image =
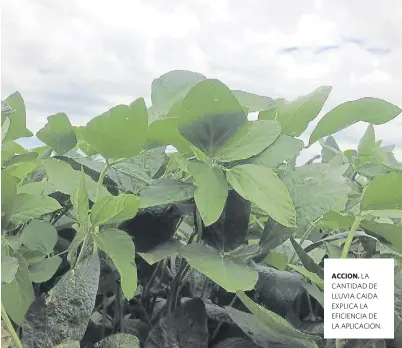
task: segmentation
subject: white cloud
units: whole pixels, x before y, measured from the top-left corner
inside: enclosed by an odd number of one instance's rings
[[[151,81],[171,69],[189,69],[220,79],[232,88],[241,89],[273,97],[293,98],[310,92],[320,85],[332,85],[333,89],[324,109],[326,111],[343,102],[366,96],[378,97],[402,106],[402,25],[402,2],[398,0],[354,0],[308,0],[300,1],[290,0],[274,2],[259,0],[202,0],[169,2],[162,0],[69,1],[53,0],[12,0],[3,5],[2,28],[2,98],[18,89],[24,96],[28,112],[28,127],[35,132],[46,123],[46,117],[60,111],[66,112],[74,124],[83,124],[92,117],[119,103],[128,103],[140,96],[149,100]],[[402,161],[402,115],[388,124],[375,127],[378,138],[397,145],[396,153]],[[367,125],[357,124],[336,135],[341,146],[356,145]],[[310,132],[316,122],[309,126]],[[316,144],[312,150],[319,151]]]

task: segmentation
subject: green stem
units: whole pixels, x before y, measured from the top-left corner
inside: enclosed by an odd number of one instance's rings
[[[16,332],[3,305],[2,303],[2,318],[5,323],[5,325],[13,340],[17,348],[23,348],[23,346]]]
[[[353,241],[354,236],[355,237],[357,229],[359,226],[361,222],[362,218],[359,214],[358,216],[356,216],[348,236],[345,243],[341,256],[341,258],[347,258],[349,253],[349,250]]]
[[[75,264],[75,268],[81,262],[83,258],[89,242],[90,237],[89,233],[87,233],[84,238],[84,240],[78,257]]]

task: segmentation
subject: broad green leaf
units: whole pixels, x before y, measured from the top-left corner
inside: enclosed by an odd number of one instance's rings
[[[11,122],[9,117],[7,116],[4,122],[1,126],[1,143],[3,143],[3,141],[5,138],[8,132],[8,130],[10,126]]]
[[[54,256],[49,258],[46,258],[40,262],[30,265],[29,268],[30,275],[32,282],[37,283],[42,283],[47,281],[51,279],[54,275],[58,269],[63,259],[58,256]]]
[[[121,285],[124,296],[129,300],[133,298],[137,289],[137,270],[134,259],[135,257],[135,247],[131,237],[123,231],[116,229],[110,229],[94,234],[94,241],[99,248],[108,254],[117,270],[118,270],[121,277]]]
[[[183,245],[178,239],[173,239],[161,244],[145,253],[138,253],[148,264],[152,265],[171,256],[176,255],[183,246]]]
[[[385,241],[385,242],[390,244],[392,249],[397,252],[402,253],[402,225],[393,224],[387,223],[378,223],[373,221],[367,220],[363,220],[360,225],[364,229],[366,233],[373,236],[377,238],[381,241]]]
[[[15,199],[17,195],[17,191],[16,182],[13,176],[5,171],[1,171],[1,208],[2,218],[1,216],[2,227],[5,229],[7,226],[12,213],[13,208]]]
[[[19,267],[19,263],[17,258],[6,255],[5,256],[2,252],[1,259],[1,282],[4,283],[10,283],[14,280]]]
[[[60,204],[54,199],[50,197],[46,196],[40,196],[29,194],[21,193],[23,194],[17,194],[13,207],[11,221],[16,224],[22,224],[28,222],[29,220],[41,217],[42,215],[50,213],[62,208]]]
[[[96,348],[140,348],[140,342],[136,336],[130,334],[124,333],[116,333],[118,334],[113,334],[103,339],[97,343],[92,347]]]
[[[287,101],[283,99],[275,100],[276,106],[268,110],[261,111],[259,115],[259,120],[275,120],[279,121],[282,127],[282,134],[293,136],[300,136],[307,128],[310,122],[314,120],[318,115],[327,99],[332,89],[330,86],[322,86],[307,95],[299,97],[292,101]]]
[[[9,160],[16,154],[22,154],[26,152],[24,148],[16,142],[14,141],[7,141],[2,143],[1,150],[1,159],[2,163],[6,163]]]
[[[33,347],[32,343],[35,343],[34,347],[55,347],[59,344],[76,340],[80,341],[84,337],[90,317],[94,310],[95,303],[99,286],[100,264],[98,252],[89,257],[85,258],[78,264],[76,268],[69,271],[63,275],[49,292],[45,295],[38,296],[28,310],[22,329],[22,336],[21,341],[24,347]]]
[[[275,142],[263,151],[254,157],[246,161],[247,163],[265,166],[269,168],[275,168],[284,161],[288,160],[293,157],[298,156],[303,148],[304,144],[302,140],[297,139],[290,136],[281,134],[275,141]]]
[[[242,165],[236,166],[227,171],[226,176],[228,181],[235,190],[244,198],[254,203],[272,217],[276,221],[287,227],[294,227],[296,223],[296,212],[290,195],[285,185],[271,169],[262,166],[251,164]]]
[[[321,120],[318,123],[310,136],[309,145],[311,145],[321,138],[333,134],[354,124],[360,121],[364,121],[373,124],[377,125],[386,123],[394,119],[397,115],[401,113],[401,109],[397,106],[380,99],[367,97],[344,103],[336,107],[323,116]]]
[[[17,154],[13,156],[7,161],[6,166],[11,166],[12,164],[24,162],[36,162],[39,156],[39,154],[35,152],[28,152],[21,154]]]
[[[262,96],[256,94],[243,91],[239,90],[230,90],[235,96],[239,102],[242,107],[246,107],[249,112],[257,112],[263,110],[269,109],[273,107],[275,103],[273,99],[268,97]]]
[[[191,266],[206,276],[227,291],[233,293],[240,289],[245,291],[253,289],[258,279],[258,273],[245,264],[241,263],[236,259],[225,256],[214,249],[208,246],[196,243],[197,244],[190,244],[182,248],[180,251],[181,256],[184,257]]]
[[[140,208],[145,208],[153,206],[160,205],[185,201],[194,197],[195,187],[191,184],[184,183],[180,181],[172,179],[159,179],[161,180],[156,180],[153,184],[143,189],[140,195]]]
[[[139,208],[140,199],[136,195],[130,194],[121,194],[117,196],[104,197],[95,202],[94,206],[92,208],[90,218],[93,225],[98,226],[106,224],[117,224],[129,219],[133,218],[136,214]]]
[[[188,168],[194,179],[194,185],[197,187],[194,193],[195,201],[205,226],[210,226],[218,220],[222,213],[225,206],[228,195],[228,185],[224,175],[220,168],[213,166],[209,166],[201,162],[192,162],[188,164]]]
[[[88,227],[89,202],[88,192],[86,188],[85,180],[85,174],[83,169],[81,166],[81,176],[80,183],[78,188],[72,196],[71,199],[78,221],[81,227],[86,231]]]
[[[361,203],[361,210],[379,210],[398,209],[402,209],[402,173],[387,173],[376,177],[366,186]]]
[[[315,273],[311,272],[305,268],[306,267],[290,264],[288,264],[288,266],[298,272],[305,277],[310,280],[314,283],[322,290],[324,290],[324,280],[321,278]]]
[[[4,139],[4,142],[21,138],[30,137],[34,134],[26,128],[26,113],[24,100],[19,92],[15,92],[5,99],[5,102],[15,111],[10,115],[8,116],[10,120],[10,124],[6,135]]]
[[[189,141],[209,156],[213,158],[220,149],[241,127],[247,123],[247,118],[237,99],[228,88],[221,82],[215,79],[208,79],[200,82],[191,88],[181,104],[180,117],[178,125],[180,133]]]
[[[328,164],[320,163],[314,163],[309,165],[301,167],[297,167],[295,170],[286,172],[282,178],[288,189],[294,203],[297,213],[297,220],[298,226],[306,226],[311,222],[330,210],[337,205],[339,201],[346,200],[349,189],[346,180],[342,175],[346,170],[346,166],[332,166]]]
[[[289,257],[285,254],[277,252],[270,251],[268,255],[266,257],[263,262],[268,265],[270,265],[274,267],[280,271],[284,271],[286,269],[289,259]]]
[[[57,231],[54,226],[47,222],[38,220],[32,220],[22,231],[20,238],[22,243],[27,247],[32,250],[36,250],[41,252],[44,254],[50,254],[56,244],[58,236]]]
[[[191,143],[185,139],[178,129],[178,118],[173,118],[168,118],[156,120],[149,125],[147,133],[147,148],[152,148],[163,145],[171,145],[175,148],[182,153],[191,153]]]
[[[290,240],[299,258],[305,268],[309,271],[313,273],[316,273],[322,280],[324,277],[324,271],[321,267],[317,265],[313,259],[305,252],[303,247],[299,244],[295,240],[291,235]]]
[[[321,157],[322,157],[322,161],[323,163],[327,163],[331,161],[339,152],[340,154],[340,149],[334,137],[330,136],[325,140],[325,141],[322,146]]]
[[[264,251],[272,250],[288,240],[291,235],[295,232],[295,228],[286,227],[272,219],[268,219],[264,226],[264,230],[259,242]]]
[[[22,246],[18,251],[25,260],[27,262],[28,266],[42,261],[47,257],[46,253],[41,251],[29,249],[28,247],[24,246]]]
[[[358,147],[358,156],[364,156],[371,155],[375,146],[375,135],[374,128],[372,124],[369,124],[363,136],[359,142]]]
[[[23,162],[19,163],[16,163],[6,168],[5,171],[16,178],[20,179],[21,180],[23,179],[30,174],[37,168],[37,164],[32,162]]]
[[[82,131],[83,138],[101,154],[105,159],[116,158],[128,158],[137,155],[141,150],[146,140],[148,121],[148,115],[145,103],[143,98],[139,98],[129,105],[117,105],[106,112],[92,119]]]
[[[234,136],[229,139],[223,147],[217,154],[215,157],[218,161],[225,162],[247,159],[260,153],[275,141],[280,134],[281,130],[280,124],[275,121],[269,121],[262,120],[258,121],[250,121],[243,126]]]
[[[17,325],[22,326],[27,311],[29,307],[34,300],[35,296],[27,265],[23,257],[18,253],[10,249],[10,256],[18,259],[19,266],[15,278],[11,283],[2,283],[1,290],[2,303],[10,317]]]
[[[63,161],[52,158],[49,158],[43,161],[43,166],[46,171],[47,176],[49,181],[56,189],[56,190],[66,194],[71,195],[75,192],[80,185],[81,178],[81,174],[79,170],[74,170],[69,164]],[[89,176],[85,174],[86,181],[85,185],[88,192],[89,199],[95,202],[96,198],[97,183]],[[103,186],[101,186],[101,197],[110,196],[110,194],[107,189]]]
[[[206,79],[206,77],[200,73],[183,70],[173,70],[162,75],[153,81],[151,87],[151,100],[153,105],[149,110],[151,122],[162,116],[167,115],[172,106],[184,98],[185,96],[192,87],[199,82]]]
[[[279,315],[255,303],[242,291],[238,291],[237,295],[243,303],[251,312],[251,314],[240,311],[230,307],[225,308],[231,318],[245,333],[249,335],[256,345],[263,347],[280,346],[296,348],[316,348],[317,346],[313,340],[319,338],[312,336],[303,333],[296,329],[287,321]]]
[[[76,136],[77,140],[77,144],[78,148],[82,151],[88,156],[90,156],[97,155],[99,152],[85,140],[84,136],[86,128],[86,126],[73,126],[72,128]]]
[[[55,192],[56,191],[54,187],[50,182],[46,181],[41,181],[43,182],[34,182],[28,183],[18,187],[17,189],[17,193],[21,194],[23,193],[41,196],[41,194],[45,196]]]
[[[36,133],[37,138],[47,145],[54,149],[58,155],[63,155],[75,147],[77,143],[77,139],[76,135],[66,114],[64,113],[58,113],[48,117],[48,123],[41,129]]]

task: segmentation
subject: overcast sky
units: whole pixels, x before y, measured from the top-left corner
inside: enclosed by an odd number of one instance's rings
[[[382,98],[402,107],[402,0],[200,0],[116,0],[112,1],[92,0],[8,0],[2,6],[2,99],[18,89],[26,101],[28,128],[35,132],[45,124],[47,116],[65,111],[74,125],[84,124],[93,117],[120,103],[129,103],[141,96],[149,103],[151,83],[153,79],[171,70],[182,69],[200,72],[208,77],[219,79],[233,89],[240,89],[275,98],[282,97],[289,99],[309,93],[320,85],[334,86],[323,112],[343,102],[367,96]],[[383,139],[385,144],[395,144],[400,148],[394,152],[402,161],[402,114],[389,124],[375,127],[377,138]],[[360,123],[335,135],[342,149],[355,148],[367,125]],[[315,123],[313,123],[303,140],[307,139]],[[317,153],[321,148],[317,145],[311,150]],[[307,160],[311,151],[303,154]]]

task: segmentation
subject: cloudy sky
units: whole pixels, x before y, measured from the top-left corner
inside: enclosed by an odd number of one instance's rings
[[[170,70],[181,69],[196,71],[213,78],[218,78],[233,89],[240,89],[275,98],[282,97],[289,99],[309,93],[320,85],[334,86],[323,113],[343,102],[367,96],[382,98],[402,107],[402,0],[216,0],[116,0],[112,1],[78,0],[10,0],[3,3],[2,16],[2,99],[18,89],[26,101],[28,128],[35,132],[45,124],[47,116],[65,111],[74,125],[84,124],[93,117],[120,103],[130,103],[140,95],[150,102],[150,89],[152,80]],[[385,144],[396,144],[399,149],[394,153],[402,161],[402,114],[389,124],[375,127],[377,138],[383,139]],[[367,125],[362,123],[336,134],[336,138],[343,149],[355,148]],[[303,155],[307,158],[321,148],[317,145]],[[309,127],[305,140],[316,123]]]

